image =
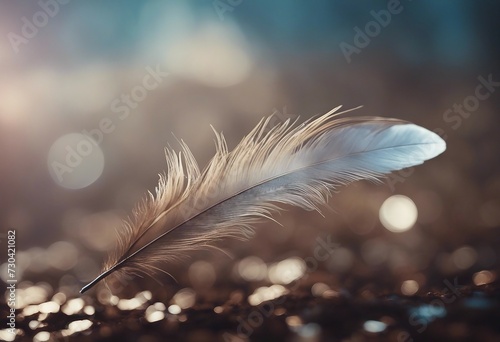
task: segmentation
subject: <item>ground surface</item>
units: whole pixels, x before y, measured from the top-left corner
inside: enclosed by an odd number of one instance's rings
[[[185,297],[177,296],[177,304],[191,306],[183,310],[172,302],[171,296],[166,293],[152,294],[148,291],[140,293],[126,302],[113,296],[106,298],[103,291],[91,293],[76,301],[60,296],[53,297],[49,304],[33,305],[17,312],[18,341],[36,341],[58,340],[83,341],[300,341],[500,341],[500,285],[496,283],[480,286],[462,285],[457,278],[444,282],[442,289],[412,296],[405,296],[385,293],[377,294],[368,289],[355,294],[343,289],[334,290],[322,283],[312,288],[307,284],[298,283],[285,290],[280,287],[274,294],[286,293],[276,298],[254,306],[249,303],[250,289],[213,288],[201,294],[183,291]],[[1,326],[6,326],[6,315],[2,314]],[[6,312],[6,307],[3,303],[1,312]]]

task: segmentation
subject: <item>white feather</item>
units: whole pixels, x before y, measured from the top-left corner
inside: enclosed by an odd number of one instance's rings
[[[135,210],[133,221],[125,225],[118,247],[110,256],[104,268],[104,272],[80,292],[85,291],[101,279],[114,272],[141,272],[151,274],[163,271],[166,265],[197,249],[214,245],[217,240],[228,237],[248,238],[254,224],[264,218],[269,218],[284,205],[293,205],[308,210],[319,210],[319,206],[324,205],[332,190],[341,185],[361,179],[375,180],[393,171],[417,165],[442,153],[446,148],[445,142],[436,134],[416,125],[400,120],[370,117],[334,119],[338,107],[324,115],[295,127],[293,123],[287,121],[273,128],[268,127],[271,118],[263,119],[251,133],[244,138],[233,151],[229,153],[223,135],[216,133],[216,153],[205,170],[200,172],[196,162],[186,145],[181,141],[183,152],[178,154],[167,149],[167,176],[162,176],[154,198],[153,194]]]

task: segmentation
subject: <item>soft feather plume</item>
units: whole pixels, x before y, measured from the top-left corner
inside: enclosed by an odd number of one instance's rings
[[[229,152],[223,135],[216,132],[216,153],[205,169],[201,171],[188,147],[181,140],[182,152],[177,153],[166,149],[167,167],[166,177],[161,175],[155,197],[152,193],[134,210],[134,219],[124,225],[117,248],[108,258],[102,274],[79,291],[84,292],[111,273],[145,273],[149,275],[164,271],[165,265],[200,248],[214,247],[216,241],[227,237],[248,238],[254,224],[280,210],[282,205],[293,205],[308,210],[316,210],[326,203],[331,191],[338,186],[362,179],[377,180],[385,174],[422,163],[442,153],[446,147],[445,143],[438,135],[411,123],[395,119],[370,117],[334,118],[339,106],[328,113],[297,126],[288,120],[272,128],[268,127],[271,117],[262,120],[236,147],[233,151]]]

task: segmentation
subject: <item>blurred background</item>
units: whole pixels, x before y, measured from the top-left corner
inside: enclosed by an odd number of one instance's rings
[[[500,89],[499,3],[495,1],[277,1],[239,0],[175,1],[93,1],[43,0],[0,3],[0,208],[1,243],[6,249],[6,230],[16,229],[18,293],[18,309],[32,308],[19,317],[59,312],[60,307],[93,317],[93,304],[121,306],[119,310],[145,309],[147,322],[163,321],[204,302],[221,304],[232,300],[255,306],[266,300],[300,291],[320,298],[338,297],[340,292],[360,299],[383,295],[412,296],[446,288],[446,282],[463,286],[480,286],[496,282],[500,260],[500,195],[498,110]],[[164,146],[179,150],[177,138],[185,140],[202,168],[216,151],[211,125],[223,132],[231,149],[265,116],[274,115],[273,124],[300,116],[300,121],[326,112],[340,104],[346,109],[364,105],[351,115],[387,116],[407,120],[437,132],[448,142],[446,153],[421,166],[391,175],[381,186],[362,182],[339,189],[322,215],[291,209],[276,219],[285,227],[270,223],[257,227],[255,237],[248,242],[224,241],[221,245],[234,256],[201,252],[188,261],[168,268],[178,282],[163,278],[164,284],[139,278],[101,288],[70,305],[66,301],[77,297],[79,288],[98,274],[104,257],[116,241],[115,231],[148,190],[153,191],[165,167]],[[36,335],[40,341],[54,337],[49,332],[65,328],[70,335],[90,329],[108,337],[114,333],[96,329],[97,321],[49,329],[40,318],[18,337]],[[286,317],[286,336],[303,341],[303,318],[299,314]],[[310,263],[315,250],[325,244],[334,247],[329,258]],[[365,333],[391,324],[381,319],[361,330]],[[142,299],[131,304],[118,298],[131,298],[139,291]],[[0,278],[7,280],[7,262],[0,265]],[[317,337],[320,324],[306,331]],[[153,295],[160,304],[147,306]]]

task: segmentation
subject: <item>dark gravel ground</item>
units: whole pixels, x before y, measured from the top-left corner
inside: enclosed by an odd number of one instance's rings
[[[280,297],[254,305],[249,304],[250,289],[212,288],[194,296],[195,300],[189,308],[176,311],[168,290],[153,295],[148,291],[137,294],[136,308],[126,310],[116,297],[105,299],[105,289],[83,296],[86,309],[76,307],[75,311],[67,315],[70,298],[59,298],[59,308],[52,310],[45,308],[43,303],[30,312],[26,309],[17,311],[16,326],[19,330],[16,341],[161,341],[383,341],[500,341],[500,283],[495,283],[479,286],[461,284],[458,278],[443,282],[444,286],[441,290],[425,292],[421,288],[418,295],[408,296],[386,293],[377,294],[369,289],[354,294],[345,289],[313,291],[308,281],[299,281],[288,287],[288,292]],[[7,304],[2,303],[2,313],[1,326],[6,327]],[[156,317],[150,315],[157,311]]]

